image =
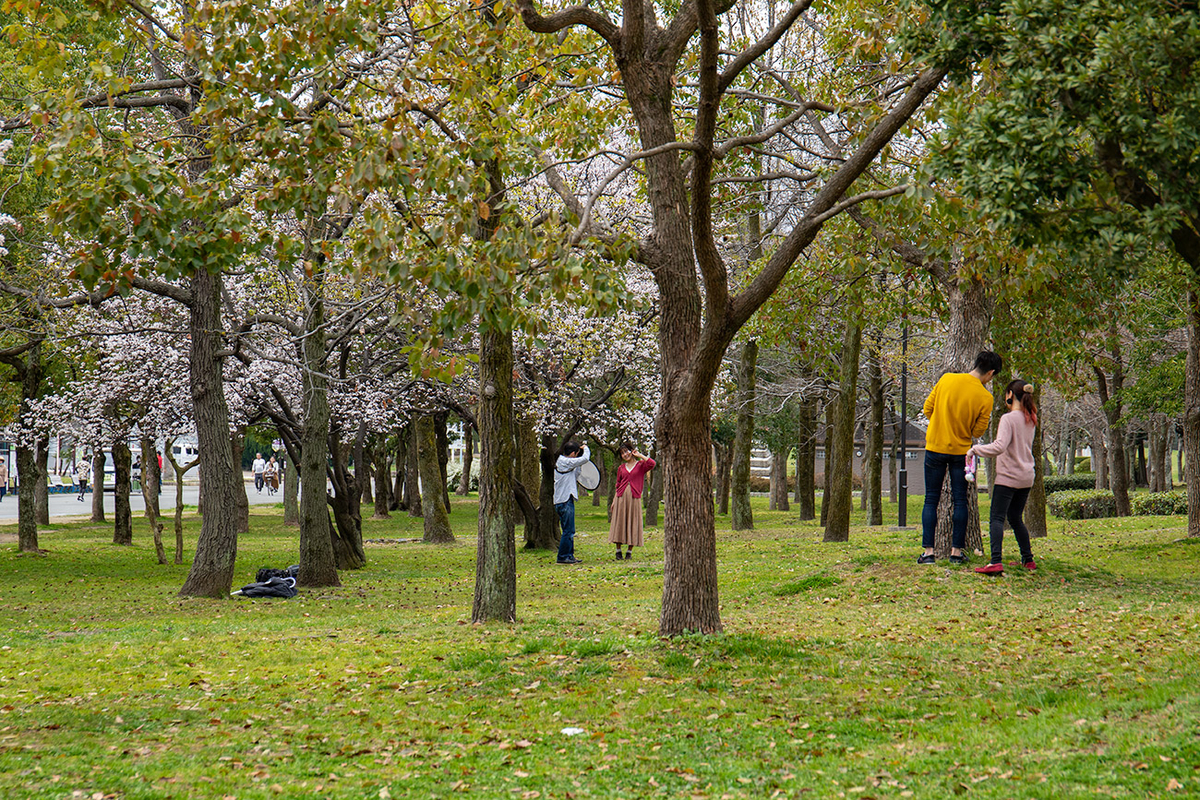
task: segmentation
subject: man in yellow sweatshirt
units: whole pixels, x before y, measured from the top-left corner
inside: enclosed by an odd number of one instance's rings
[[[965,373],[946,373],[939,380],[924,403],[924,414],[930,421],[926,434],[926,450],[924,466],[925,496],[922,518],[924,552],[918,559],[917,564],[935,564],[934,546],[938,507],[945,478],[949,471],[953,504],[951,563],[966,564],[967,558],[963,553],[968,515],[968,484],[965,477],[965,458],[974,440],[987,430],[994,399],[986,386],[1002,368],[1002,358],[992,351],[982,351],[977,356],[972,371]]]

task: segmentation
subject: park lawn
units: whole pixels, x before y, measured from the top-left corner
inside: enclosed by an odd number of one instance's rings
[[[961,568],[916,566],[919,532],[855,526],[848,544],[823,544],[817,527],[755,500],[756,530],[734,534],[717,519],[724,635],[663,640],[656,635],[662,576],[662,528],[648,530],[647,543],[630,562],[612,562],[602,509],[580,504],[579,567],[559,567],[549,552],[519,552],[518,625],[471,626],[476,503],[456,500],[453,515],[457,545],[367,544],[368,567],[341,575],[344,585],[287,600],[177,599],[187,566],[157,566],[142,522],[133,547],[114,547],[108,526],[51,525],[39,534],[48,557],[19,557],[10,543],[0,553],[0,796],[7,798],[386,797],[569,798],[606,797],[1022,798],[1200,796],[1200,541],[1182,541],[1184,522],[1170,517],[1051,523],[1051,538],[1034,542],[1039,571],[988,578]],[[278,509],[255,509],[251,533],[240,540],[236,583],[248,582],[260,566],[294,562],[298,533],[281,525]],[[365,521],[367,539],[420,536],[420,520]]]

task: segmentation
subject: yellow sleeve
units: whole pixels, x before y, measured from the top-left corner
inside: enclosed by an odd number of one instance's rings
[[[933,388],[925,401],[923,408],[923,413],[927,419],[932,419],[932,415],[935,405],[936,397],[941,381],[940,378]]]
[[[992,411],[991,395],[988,395],[988,402],[981,403],[982,407],[972,432],[972,438],[977,438],[983,435],[987,431]]]

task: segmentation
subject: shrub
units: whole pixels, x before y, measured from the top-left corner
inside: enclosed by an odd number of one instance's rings
[[[1132,515],[1182,515],[1187,513],[1187,500],[1186,491],[1172,491],[1156,493],[1139,493],[1130,496]]]
[[[1081,520],[1116,516],[1116,499],[1112,492],[1092,489],[1058,491],[1048,497],[1046,506],[1053,515],[1061,519]]]
[[[1092,472],[1091,461],[1091,457],[1077,456],[1075,459],[1075,473],[1086,472]]]
[[[1045,476],[1044,480],[1045,492],[1048,495],[1058,492],[1073,490],[1082,490],[1093,489],[1095,484],[1095,475],[1091,473],[1077,473],[1070,475]]]

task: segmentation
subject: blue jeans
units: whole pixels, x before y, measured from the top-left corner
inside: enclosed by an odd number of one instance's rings
[[[555,504],[555,509],[559,517],[561,528],[561,535],[557,559],[561,561],[574,559],[575,511],[574,498],[570,498],[567,502]]]
[[[968,514],[968,484],[965,478],[965,454],[953,455],[926,451],[924,464],[925,502],[922,512],[923,548],[933,548],[937,523],[937,510],[947,470],[949,472],[953,506],[952,521],[952,547],[960,549],[964,548]]]

